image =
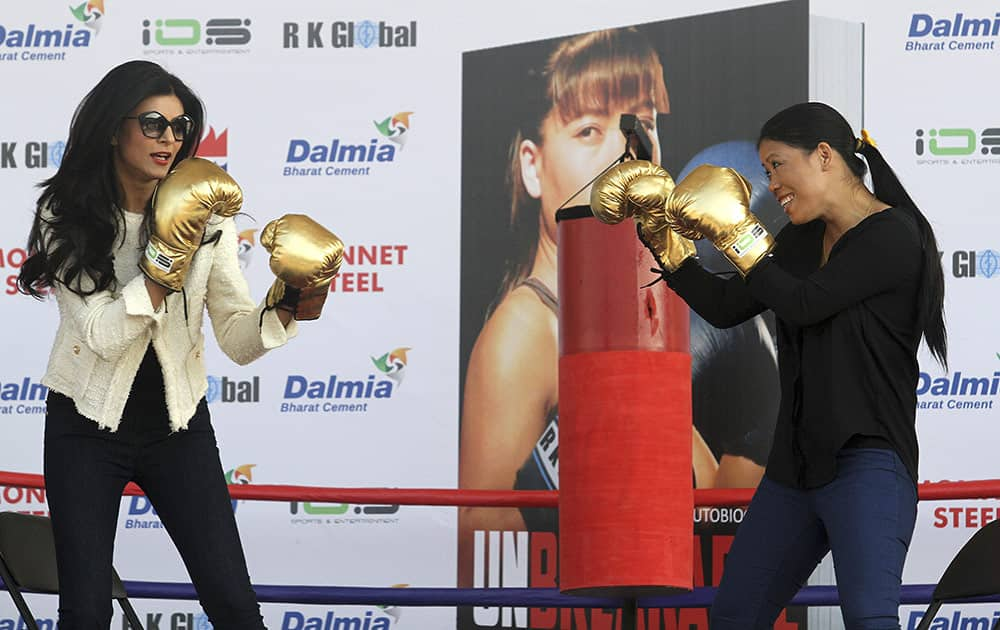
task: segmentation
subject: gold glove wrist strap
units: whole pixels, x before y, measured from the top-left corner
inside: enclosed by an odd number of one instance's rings
[[[684,249],[680,255],[675,254],[671,257],[668,252],[663,250],[648,239],[640,224],[637,224],[637,234],[640,241],[653,256],[658,265],[659,269],[652,269],[652,271],[660,273],[660,277],[656,282],[675,272],[687,259],[696,257],[696,251],[693,246]]]

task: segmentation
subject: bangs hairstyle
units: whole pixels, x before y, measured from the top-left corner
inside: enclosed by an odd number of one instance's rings
[[[545,69],[548,76],[547,96],[552,111],[564,123],[588,113],[604,113],[621,104],[648,103],[662,113],[669,112],[669,99],[663,76],[663,70],[658,55],[636,29],[631,28],[607,30],[590,33],[565,41],[553,53]]]
[[[487,312],[487,317],[508,293],[527,277],[534,263],[539,237],[540,202],[527,194],[522,177],[519,153],[522,142],[532,140],[545,144],[541,132],[542,123],[551,116],[557,116],[562,125],[586,113],[604,114],[639,103],[653,105],[659,113],[669,112],[669,98],[658,53],[634,26],[593,32],[567,38],[556,46],[548,57],[543,71],[529,70],[522,96],[525,103],[516,132],[508,148],[506,181],[509,192],[509,245],[503,280],[497,295]]]

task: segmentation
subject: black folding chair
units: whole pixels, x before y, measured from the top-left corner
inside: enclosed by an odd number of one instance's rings
[[[955,556],[943,574],[933,593],[932,600],[916,630],[926,630],[930,627],[935,615],[943,603],[975,597],[1000,594],[1000,521],[992,521],[977,531]],[[992,630],[997,630],[1000,625],[1000,619],[992,625]]]
[[[45,517],[9,512],[0,512],[0,576],[28,630],[38,630],[38,626],[22,595],[22,591],[55,594],[59,592],[54,543],[50,520]],[[144,630],[130,602],[119,575],[112,568],[112,596],[119,604],[132,630]]]

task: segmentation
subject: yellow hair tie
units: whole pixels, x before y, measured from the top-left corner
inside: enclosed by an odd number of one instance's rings
[[[856,145],[855,152],[860,152],[863,144],[868,144],[874,147],[877,147],[877,145],[866,129],[861,129],[861,137],[856,139]]]

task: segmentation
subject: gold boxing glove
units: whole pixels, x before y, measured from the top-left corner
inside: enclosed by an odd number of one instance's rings
[[[598,219],[605,223],[616,224],[631,216],[637,221],[639,238],[654,256],[663,271],[671,273],[677,269],[683,261],[695,255],[696,251],[692,241],[677,234],[669,229],[663,205],[674,189],[674,183],[668,172],[659,166],[645,160],[632,160],[613,167],[594,184],[591,194],[591,210]]]
[[[207,223],[212,213],[230,217],[240,211],[243,199],[241,189],[228,173],[211,161],[200,158],[190,158],[180,162],[157,186],[152,197],[152,227],[144,254],[140,259],[139,267],[150,280],[172,291],[181,290],[192,258],[201,244]]]
[[[700,165],[675,187],[665,205],[666,219],[674,230],[687,237],[709,239],[718,250],[724,254],[744,277],[765,256],[774,248],[774,239],[757,218],[750,211],[751,184],[734,169],[708,165]]]
[[[648,175],[668,179],[672,189],[672,179],[664,168],[645,160],[631,160],[615,166],[602,175],[594,184],[591,190],[590,207],[595,217],[607,224],[615,224],[648,210],[629,198],[628,189],[637,180]]]
[[[330,289],[330,284],[342,265],[344,245],[338,237],[307,216],[298,214],[288,214],[267,224],[261,234],[260,243],[270,254],[270,268],[277,278],[268,292],[265,305],[269,309],[277,308],[291,312],[296,320],[313,320],[319,317]]]

